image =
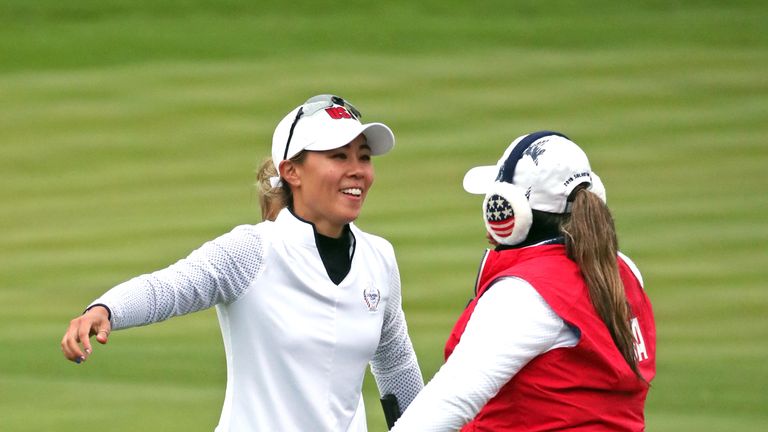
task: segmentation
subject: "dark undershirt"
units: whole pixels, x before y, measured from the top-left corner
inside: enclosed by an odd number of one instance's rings
[[[354,253],[354,238],[347,224],[339,238],[334,238],[322,235],[315,231],[315,240],[318,251],[329,278],[337,285],[346,277],[350,270],[352,258]]]

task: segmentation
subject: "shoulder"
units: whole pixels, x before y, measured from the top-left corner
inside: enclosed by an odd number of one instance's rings
[[[350,228],[359,247],[365,247],[386,258],[394,260],[394,249],[391,243],[383,237],[365,232],[356,227],[354,224],[350,224]]]
[[[523,278],[516,276],[503,276],[492,281],[482,293],[481,298],[488,296],[492,298],[497,298],[501,297],[506,298],[511,298],[520,296],[525,297],[533,295],[541,297],[533,286]]]
[[[268,224],[272,222],[263,222],[255,225],[247,224],[237,226],[229,232],[222,235],[211,241],[212,244],[234,255],[238,255],[243,252],[256,253],[263,254],[267,247],[269,242],[270,232]]]
[[[539,253],[545,249],[537,248],[527,248],[517,253],[524,254],[522,260],[512,263],[508,267],[497,274],[495,284],[502,280],[501,286],[509,287],[504,290],[520,293],[528,292],[532,289],[548,303],[555,310],[569,309],[581,300],[587,292],[578,265],[567,257],[564,252],[553,251],[557,253]]]
[[[581,280],[579,267],[575,262],[568,258],[563,247],[559,245],[555,246],[533,246],[524,248],[517,251],[512,251],[512,260],[501,260],[495,265],[501,269],[496,277],[510,276],[520,278],[537,289],[546,288],[552,286],[560,286],[564,280],[570,281]]]
[[[524,313],[527,315],[532,315],[543,311],[550,315],[552,309],[541,294],[529,283],[523,279],[513,276],[511,277],[503,277],[493,282],[483,294],[478,301],[478,305],[485,304],[484,308],[499,311],[499,313],[508,314],[512,308],[518,312],[515,313]]]
[[[237,239],[244,240],[256,238],[263,238],[268,231],[267,226],[268,222],[263,222],[258,224],[244,224],[236,226],[229,232],[219,237],[219,239],[225,238],[230,239]]]
[[[637,279],[641,286],[644,287],[644,282],[641,274],[639,269],[633,261],[627,256],[621,252],[617,252],[619,257],[629,268]]]
[[[354,255],[362,259],[361,262],[371,270],[378,269],[376,272],[389,277],[391,281],[399,280],[399,271],[394,249],[391,243],[382,237],[364,232],[350,224],[356,242]],[[400,282],[391,282],[398,284]]]
[[[506,353],[517,356],[526,353],[537,355],[549,350],[562,338],[572,334],[563,334],[566,324],[564,320],[537,290],[524,280],[514,277],[507,277],[498,280],[478,301],[470,321],[474,320],[473,325],[483,325],[483,331],[489,338],[487,343],[507,347]],[[569,346],[575,345],[575,341],[568,337]]]
[[[545,302],[542,296],[536,288],[523,278],[515,276],[502,276],[491,283],[481,294],[479,301],[495,303],[522,305],[535,304]]]
[[[228,234],[238,237],[262,237],[270,231],[269,226],[275,223],[271,221],[265,221],[257,224],[245,224],[239,225],[233,228]]]

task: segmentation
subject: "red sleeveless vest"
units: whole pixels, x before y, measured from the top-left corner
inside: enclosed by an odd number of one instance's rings
[[[446,345],[444,356],[449,357],[458,343],[479,298],[495,280],[507,276],[517,276],[529,282],[561,318],[580,332],[580,341],[575,347],[554,349],[535,358],[520,370],[480,411],[461,431],[539,431],[563,429],[593,431],[644,431],[644,405],[649,385],[636,376],[615,346],[608,330],[597,314],[589,299],[587,288],[577,265],[566,257],[564,245],[544,245],[508,250],[487,252],[478,276],[477,293],[457,322]],[[620,273],[630,305],[641,374],[648,383],[655,377],[655,325],[650,301],[629,267],[622,259],[618,259]]]

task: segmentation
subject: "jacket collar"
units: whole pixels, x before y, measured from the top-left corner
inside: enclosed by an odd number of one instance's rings
[[[314,224],[296,215],[293,211],[286,207],[281,210],[274,221],[281,227],[281,235],[285,238],[309,246],[316,247],[315,235],[316,231]],[[348,226],[354,239],[357,229],[351,222]]]
[[[314,234],[315,232],[314,224],[308,221],[304,220],[297,216],[289,208],[283,208],[276,217],[275,222],[281,228],[280,232],[283,237],[288,240],[309,246],[316,247]]]

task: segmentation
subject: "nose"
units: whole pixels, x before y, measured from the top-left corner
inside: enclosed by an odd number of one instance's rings
[[[355,156],[355,157],[350,158],[350,163],[348,175],[355,178],[361,178],[365,175],[366,171],[370,169],[370,162],[360,157]]]

